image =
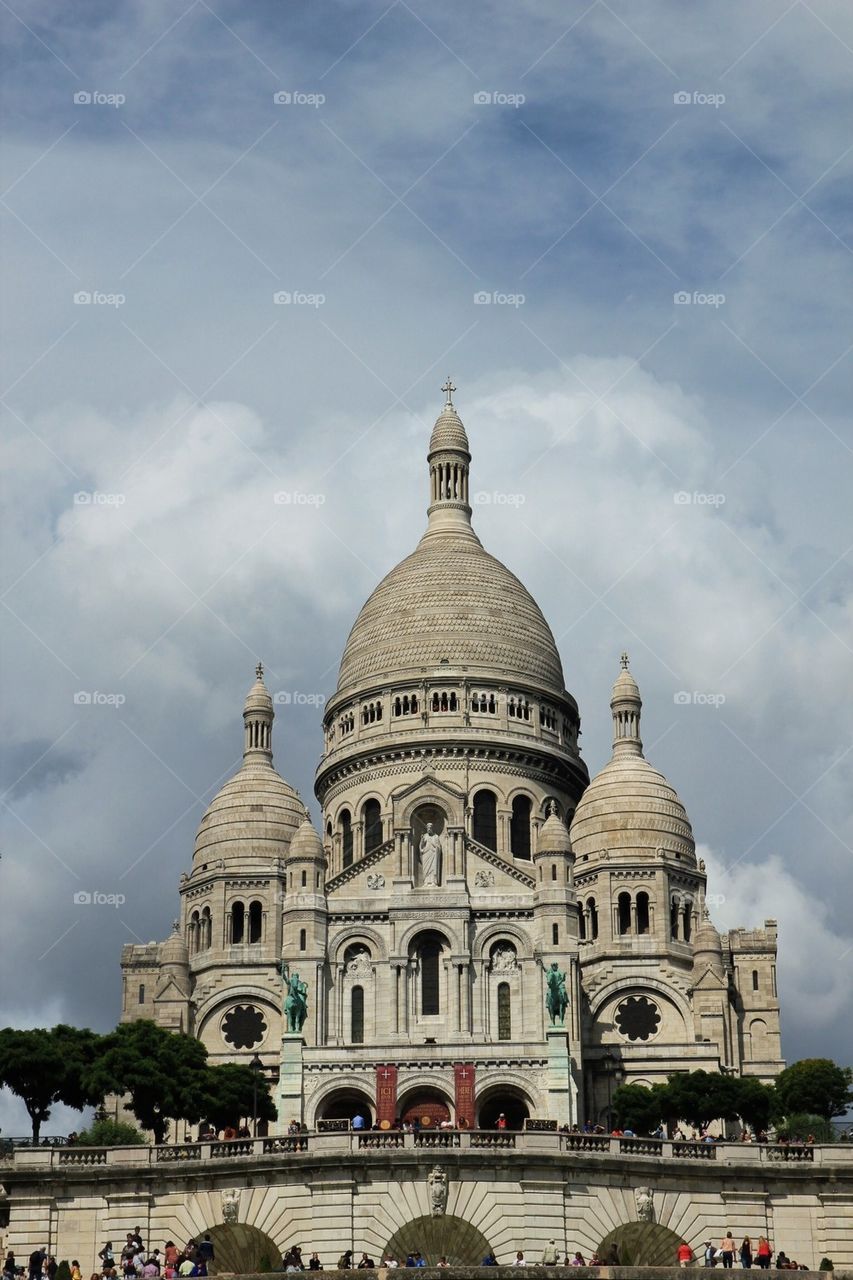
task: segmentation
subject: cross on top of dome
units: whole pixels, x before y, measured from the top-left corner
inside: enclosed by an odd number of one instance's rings
[[[449,374],[445,383],[440,389],[446,394],[446,399],[445,406],[448,407],[453,408],[452,395],[457,388],[453,384]]]
[[[629,664],[629,657],[627,652],[622,652],[620,660],[622,669],[627,671]]]
[[[256,666],[256,677],[258,680],[262,680],[264,670],[262,662],[259,660]]]

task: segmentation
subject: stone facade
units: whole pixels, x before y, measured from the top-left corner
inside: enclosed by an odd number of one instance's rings
[[[611,696],[613,757],[591,782],[578,748],[579,718],[548,623],[520,581],[484,550],[471,525],[468,438],[449,394],[430,441],[428,526],[417,548],[379,583],[359,614],[345,646],[337,686],[323,714],[323,751],[315,779],[323,826],[315,832],[300,799],[272,766],[273,703],[260,667],[244,708],[244,765],[215,798],[200,824],[191,871],[180,879],[180,917],[168,942],[123,948],[123,1020],[145,1016],[200,1037],[214,1061],[260,1059],[279,1082],[280,1127],[295,1116],[309,1125],[361,1111],[370,1120],[408,1114],[488,1128],[502,1111],[516,1128],[526,1118],[606,1122],[613,1089],[623,1080],[651,1083],[676,1070],[702,1068],[771,1078],[782,1068],[775,974],[776,922],[720,937],[705,909],[706,877],[686,812],[673,787],[644,757],[640,733],[641,695],[624,657]],[[283,1042],[281,961],[308,983],[308,1015],[299,1037]],[[545,1007],[545,972],[556,963],[569,999],[565,1025],[552,1028]]]

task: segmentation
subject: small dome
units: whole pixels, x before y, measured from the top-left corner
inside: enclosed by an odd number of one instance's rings
[[[273,705],[272,698],[263,680],[263,665],[259,662],[256,669],[256,679],[247,695],[244,706],[244,714],[262,711],[273,713]]]
[[[693,941],[694,955],[694,968],[701,969],[709,966],[719,973],[723,971],[723,955],[721,938],[706,909],[696,931]]]
[[[633,702],[641,702],[639,688],[635,679],[625,664],[613,684],[611,696],[611,705],[615,702],[627,699]]]
[[[677,793],[664,776],[641,755],[621,755],[613,758],[593,779],[581,798],[571,823],[571,840],[575,857],[592,856],[604,851],[654,857],[660,848],[671,854],[678,853],[695,862],[695,847],[691,825]]]
[[[429,445],[428,456],[438,451],[445,450],[451,450],[464,453],[470,456],[469,443],[464,426],[453,404],[446,404],[436,421],[432,433]]]
[[[551,853],[568,854],[572,853],[572,847],[569,832],[564,822],[557,813],[556,807],[552,805],[549,815],[539,830],[537,838],[537,853]]]
[[[161,967],[169,966],[188,967],[189,961],[188,951],[183,936],[177,926],[168,939],[159,946],[159,960]]]
[[[325,860],[325,853],[321,840],[308,815],[303,811],[303,819],[290,844],[289,859],[314,860]]]
[[[264,759],[250,760],[223,786],[206,811],[196,837],[194,861],[196,865],[221,859],[232,860],[250,859],[268,864],[275,859],[284,857],[291,840],[304,818],[304,807],[298,795]]]

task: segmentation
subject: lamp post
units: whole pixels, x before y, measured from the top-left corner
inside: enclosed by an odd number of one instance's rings
[[[615,1056],[612,1051],[607,1050],[603,1057],[604,1066],[607,1079],[607,1125],[608,1133],[612,1132],[612,1080],[615,1067]]]
[[[259,1078],[263,1078],[264,1066],[256,1051],[249,1065],[254,1072],[253,1085],[253,1137],[257,1137],[257,1100],[258,1082]]]

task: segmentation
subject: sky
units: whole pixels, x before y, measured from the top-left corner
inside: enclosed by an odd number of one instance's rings
[[[609,691],[625,648],[642,691],[645,753],[679,790],[706,861],[720,929],[779,920],[783,1053],[853,1062],[852,434],[851,427],[853,11],[841,0],[718,0],[710,7],[669,0],[534,0],[461,7],[446,0],[307,4],[13,0],[1,8],[5,61],[3,177],[3,429],[5,530],[0,613],[3,672],[0,1025],[84,1024],[106,1031],[119,1018],[121,944],[167,936],[203,809],[240,762],[243,700],[260,656],[276,701],[275,764],[319,816],[311,787],[321,747],[321,716],[350,626],[373,586],[418,541],[428,501],[426,447],[448,373],[471,441],[475,526],[485,545],[523,579],[550,621],[583,722],[582,751],[592,774],[609,758]],[[0,1094],[2,1131],[27,1132],[22,1107]],[[57,1111],[53,1131],[78,1126],[79,1117]]]

